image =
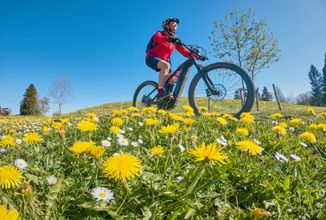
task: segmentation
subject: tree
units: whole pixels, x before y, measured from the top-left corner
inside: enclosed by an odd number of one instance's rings
[[[241,98],[240,93],[240,89],[239,89],[235,91],[234,95],[234,99],[240,99]]]
[[[45,97],[42,97],[44,98],[38,100],[38,104],[39,108],[41,114],[44,115],[49,111],[49,98]]]
[[[249,75],[253,82],[255,77],[261,70],[269,67],[269,65],[279,60],[280,55],[280,51],[278,47],[278,41],[274,39],[274,34],[267,31],[267,26],[265,21],[256,19],[252,9],[248,9],[248,11],[239,11],[237,7],[233,7],[229,15],[223,20],[218,20],[213,23],[213,29],[209,38],[212,42],[211,45],[216,57],[238,65],[243,68]]]
[[[310,100],[310,104],[313,105],[319,106],[322,104],[323,100],[323,93],[322,95],[323,89],[323,82],[321,73],[320,73],[314,65],[311,65],[308,75],[309,76],[312,93],[312,96]]]
[[[67,103],[68,97],[68,96],[70,93],[70,83],[68,78],[66,77],[59,77],[54,83],[50,89],[50,96],[53,102],[58,105],[59,111],[58,113],[61,114],[62,112],[62,106]]]
[[[272,101],[273,97],[272,95],[268,90],[266,86],[264,86],[263,89],[261,97],[261,100],[266,101]]]
[[[298,104],[304,105],[308,105],[310,104],[311,94],[310,92],[306,92],[306,93],[299,94],[297,98],[296,97],[297,103]]]
[[[40,113],[38,103],[38,98],[37,91],[34,85],[32,84],[30,84],[28,88],[27,88],[22,101],[21,100],[20,109],[20,114],[23,115],[39,115]]]
[[[326,54],[325,52],[324,66],[322,70],[322,77],[323,93],[323,105],[326,105]]]

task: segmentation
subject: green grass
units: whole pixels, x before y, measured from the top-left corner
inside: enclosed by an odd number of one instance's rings
[[[307,115],[307,108],[312,107],[318,112],[322,112],[326,111],[326,107],[317,107],[313,106],[299,105],[287,103],[281,103],[282,111],[279,110],[277,102],[267,101],[259,101],[259,112],[257,109],[256,102],[251,111],[255,116],[259,118],[263,118],[273,113],[277,112],[281,112],[286,115],[293,115],[298,116],[303,115]],[[87,108],[79,110],[71,114],[80,114],[84,115],[84,114],[89,112],[93,112],[100,115],[106,115],[112,113],[114,109],[121,109],[130,107],[133,103],[130,101],[126,101],[122,102],[114,102]],[[182,97],[176,107],[171,111],[178,112],[182,111],[182,106],[189,105],[187,97]],[[229,103],[224,103],[224,107],[226,106],[232,111],[237,106],[237,102],[233,100],[227,102]]]

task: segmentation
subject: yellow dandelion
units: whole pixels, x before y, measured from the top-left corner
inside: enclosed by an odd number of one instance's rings
[[[281,122],[280,124],[279,122],[279,126],[286,128],[289,126],[284,122]]]
[[[145,118],[144,121],[145,125],[156,125],[160,123],[160,120],[155,118]]]
[[[239,120],[230,114],[224,114],[222,117],[226,119],[228,119],[233,121],[237,121]]]
[[[108,178],[112,178],[116,180],[121,180],[123,181],[130,180],[138,176],[140,176],[141,172],[141,162],[139,159],[132,155],[127,153],[123,153],[116,155],[112,156],[105,161],[103,165],[103,171],[104,173]]]
[[[103,155],[105,152],[105,148],[102,146],[98,146],[91,148],[90,153],[90,154],[96,158],[96,159],[100,159]]]
[[[186,126],[191,126],[194,122],[194,120],[190,118],[185,118],[183,121]]]
[[[110,132],[116,134],[120,133],[121,131],[122,130],[118,127],[113,126],[110,128]]]
[[[200,113],[207,112],[208,110],[208,108],[206,107],[199,106],[198,109]]]
[[[254,220],[258,220],[263,218],[266,217],[270,217],[271,215],[271,213],[264,209],[259,208],[255,208],[253,211],[253,218]]]
[[[302,124],[302,120],[297,118],[293,119],[290,121],[290,123],[292,126],[297,126]]]
[[[161,127],[161,128],[159,132],[163,134],[175,134],[177,132],[179,128],[179,124],[171,124],[173,125],[169,125]]]
[[[152,114],[156,112],[158,110],[154,107],[153,106],[149,107],[146,107],[142,108],[141,112],[142,110],[142,113],[147,114]]]
[[[16,220],[20,219],[20,216],[18,212],[14,209],[8,209],[7,211],[7,207],[4,205],[0,205],[0,219],[3,220]]]
[[[318,124],[317,127],[317,129],[319,129],[325,132],[326,132],[326,124],[320,123],[322,124]]]
[[[90,141],[89,142],[85,141],[76,141],[70,149],[73,152],[77,154],[79,154],[90,151],[91,150],[95,147],[95,143]]]
[[[136,107],[132,106],[131,106],[126,109],[130,112],[137,112],[138,111]]]
[[[169,115],[170,118],[175,121],[183,121],[183,117],[180,115],[173,113],[170,112]]]
[[[313,123],[309,125],[308,128],[312,130],[316,130],[317,128],[317,124]]]
[[[85,132],[94,131],[96,130],[97,126],[95,123],[88,121],[84,121],[86,120],[79,122],[77,126],[78,129]]]
[[[14,147],[18,145],[16,143],[14,138],[15,137],[13,137],[9,135],[4,135],[1,140],[0,143],[0,145],[5,147],[8,148]]]
[[[86,116],[87,120],[94,121],[95,121],[95,120],[97,116],[95,113],[91,112],[89,113],[87,113]]]
[[[237,127],[236,132],[237,135],[245,137],[249,135],[249,133],[248,129],[244,128],[238,128]]]
[[[271,115],[270,114],[270,118],[274,120],[276,120],[283,117],[284,116],[280,113],[275,113]]]
[[[159,114],[164,116],[165,115],[169,112],[163,109],[160,109],[156,112]]]
[[[318,115],[322,116],[326,116],[326,112],[322,112]]]
[[[309,114],[316,115],[316,113],[315,109],[310,107],[311,108],[307,108],[307,111]]]
[[[123,120],[121,118],[117,117],[113,118],[112,118],[111,122],[113,126],[117,127],[121,127],[123,123]]]
[[[160,145],[157,146],[150,149],[150,151],[155,155],[159,155],[165,152],[165,149]]]
[[[136,112],[132,113],[131,114],[132,119],[133,118],[142,116],[138,113]]]
[[[197,157],[196,158],[195,162],[204,161],[211,162],[214,166],[215,162],[215,161],[219,162],[223,164],[227,164],[226,163],[224,160],[227,158],[221,152],[221,147],[216,144],[217,143],[212,143],[207,145],[204,143],[202,143],[202,144],[190,150],[189,153],[195,157]]]
[[[261,154],[264,149],[259,146],[254,142],[249,140],[245,140],[245,141],[236,142],[235,144],[239,149],[243,151],[247,151],[251,154],[253,155],[260,154]]]
[[[192,143],[195,143],[197,140],[197,136],[193,135],[190,137]]]
[[[273,131],[280,135],[285,136],[286,134],[286,130],[284,126],[278,125],[276,127],[275,125],[272,129],[272,131]]]
[[[54,122],[53,121],[52,126],[57,132],[60,132],[63,127],[63,123],[61,122]]]
[[[190,117],[194,116],[194,112],[186,112],[185,111],[184,116],[189,117]]]
[[[252,124],[254,121],[254,117],[246,116],[242,117],[241,117],[240,121],[246,124]]]
[[[227,120],[222,117],[219,117],[216,119],[218,123],[222,125],[226,125],[227,124]]]
[[[32,132],[30,133],[25,134],[24,138],[23,136],[23,141],[26,143],[31,143],[35,144],[41,142],[42,140],[42,139],[39,135],[38,133]]]
[[[21,182],[22,176],[22,172],[15,167],[14,167],[10,165],[0,166],[0,186],[2,189],[6,189],[17,188],[18,186]]]
[[[184,111],[189,112],[194,112],[193,108],[190,106],[184,106],[182,107]]]
[[[317,140],[316,139],[315,135],[313,133],[309,132],[305,132],[300,135],[300,140],[304,142],[311,143],[311,144],[316,143]]]

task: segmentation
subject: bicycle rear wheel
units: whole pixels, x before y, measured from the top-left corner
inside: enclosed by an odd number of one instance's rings
[[[153,103],[154,98],[156,97],[157,93],[158,84],[156,82],[152,81],[146,81],[144,82],[138,86],[134,94],[133,99],[133,106],[139,108],[144,107],[148,107],[152,105]]]
[[[214,63],[202,69],[211,83],[214,91],[209,91],[206,84],[199,73],[196,74],[191,82],[188,95],[189,103],[197,114],[201,107],[204,107],[211,111],[217,112],[223,114],[227,113],[239,118],[242,112],[248,112],[252,109],[254,102],[254,87],[250,78],[246,72],[236,65],[228,63]]]

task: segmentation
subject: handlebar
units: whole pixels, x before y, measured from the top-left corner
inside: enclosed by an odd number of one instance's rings
[[[201,55],[199,54],[200,52],[198,48],[202,49],[203,52],[206,53],[206,50],[203,48],[199,46],[193,45],[187,45],[183,43],[182,44],[181,40],[179,44],[183,46],[189,50],[191,54],[196,54],[200,57],[197,58],[202,61],[208,60],[208,57],[204,56],[206,55]]]

